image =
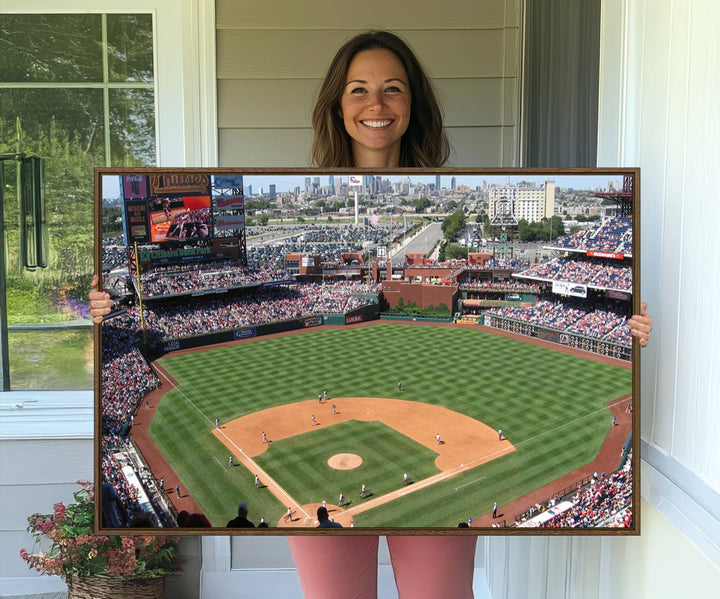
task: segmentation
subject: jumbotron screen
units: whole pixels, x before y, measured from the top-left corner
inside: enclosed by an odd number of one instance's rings
[[[155,174],[136,174],[118,175],[116,183],[118,188],[124,239],[126,244],[141,243],[190,242],[207,240],[215,237],[235,234],[244,227],[243,207],[244,203],[242,176],[177,173],[159,173]]]
[[[151,241],[155,243],[167,241],[178,241],[204,239],[212,237],[212,214],[210,196],[190,196],[186,197],[167,197],[150,199],[150,221]]]

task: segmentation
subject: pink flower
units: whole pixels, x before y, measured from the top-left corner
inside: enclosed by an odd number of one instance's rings
[[[35,528],[41,533],[46,534],[52,530],[53,526],[53,521],[48,519],[48,520],[39,517],[35,522]]]
[[[134,549],[135,547],[135,542],[133,538],[131,537],[122,537],[121,542],[123,548],[128,549]]]
[[[65,505],[61,502],[54,505],[54,520],[57,522],[63,521],[65,519],[66,509]]]

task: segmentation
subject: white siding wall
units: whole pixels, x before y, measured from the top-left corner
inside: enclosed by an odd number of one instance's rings
[[[446,116],[445,121],[453,152],[449,162],[455,166],[517,166],[520,64],[521,60],[520,0],[486,0],[482,2],[413,0],[382,1],[317,0],[307,3],[218,0],[216,18],[217,40],[218,145],[220,166],[309,166],[312,134],[310,115],[320,82],[335,51],[356,32],[374,28],[394,30],[410,43],[436,83]]]
[[[716,104],[720,93],[720,2],[707,0],[607,0],[603,3],[598,165],[641,167],[641,235],[642,293],[656,322],[651,342],[642,355],[641,392],[642,421],[641,536],[637,538],[492,539],[487,542],[487,575],[494,599],[567,598],[599,599],[699,597],[716,596],[720,583],[720,415],[720,319],[714,302],[720,293],[720,247],[710,231],[717,218],[717,195],[720,188],[720,112]]]

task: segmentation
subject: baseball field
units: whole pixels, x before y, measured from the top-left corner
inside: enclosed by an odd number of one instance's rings
[[[222,526],[235,515],[239,501],[249,504],[251,520],[258,521],[261,515],[273,526],[314,526],[314,508],[325,498],[332,518],[357,527],[456,527],[458,522],[489,512],[494,502],[502,505],[525,495],[594,460],[609,431],[611,419],[608,403],[631,393],[631,371],[615,365],[474,328],[379,322],[367,326],[327,327],[240,342],[232,345],[169,355],[158,360],[164,394],[150,425],[149,434],[186,489],[215,526]],[[412,483],[402,484],[405,471]],[[363,483],[369,492],[360,496]]]

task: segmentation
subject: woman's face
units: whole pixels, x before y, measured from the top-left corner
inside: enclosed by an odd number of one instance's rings
[[[373,49],[359,52],[350,63],[340,104],[345,128],[352,140],[352,147],[355,167],[394,167],[399,166],[401,139],[409,124],[411,105],[411,95],[408,78],[402,63],[391,51],[383,49]]]

